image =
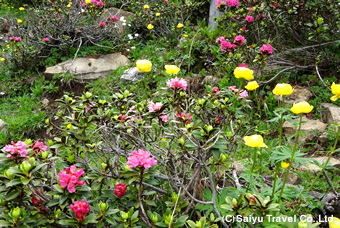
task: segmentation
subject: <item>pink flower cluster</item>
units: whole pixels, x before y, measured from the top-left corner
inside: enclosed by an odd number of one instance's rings
[[[138,149],[138,151],[132,151],[132,156],[128,157],[128,159],[127,164],[128,164],[130,168],[139,167],[144,167],[145,169],[149,168],[153,165],[157,164],[157,162],[154,157],[150,157],[151,155],[151,153],[147,151],[141,150],[143,149]]]
[[[117,183],[115,187],[114,194],[119,198],[125,195],[127,189],[127,185],[126,185],[123,183]]]
[[[269,44],[264,44],[260,49],[261,54],[262,56],[264,55],[268,55],[273,53],[273,49],[271,45],[268,43]]]
[[[182,121],[186,123],[184,124],[188,124],[190,123],[192,119],[192,115],[190,113],[186,115],[185,113],[180,113],[182,114],[177,113],[177,115],[178,119],[182,120]]]
[[[217,0],[216,3],[216,7],[219,7],[221,5],[225,3],[221,0]]]
[[[225,51],[230,52],[234,50],[237,46],[237,45],[241,45],[245,44],[245,37],[241,35],[237,35],[234,39],[234,43],[233,44],[230,42],[225,40],[225,36],[222,36],[216,39],[216,43],[220,43],[221,46],[220,47],[221,51],[227,50]]]
[[[226,3],[228,7],[235,6],[237,8],[239,8],[239,0],[226,0]]]
[[[103,7],[104,3],[100,0],[99,1],[97,0],[91,0],[91,2],[89,3],[93,4],[97,4],[100,8]],[[79,3],[83,6],[87,6],[86,2],[81,2]]]
[[[113,20],[114,21],[118,21],[119,20],[117,16],[114,16],[107,18],[107,21]]]
[[[245,42],[245,37],[241,35],[237,35],[234,39],[234,43],[238,44],[239,45],[243,45]]]
[[[83,198],[81,202],[77,201],[75,201],[73,205],[71,203],[70,208],[70,209],[74,211],[74,215],[78,220],[80,222],[84,221],[87,213],[88,213],[90,208],[89,209],[89,204],[86,203],[84,199]]]
[[[48,147],[41,142],[37,141],[34,145],[32,143],[31,146],[32,148],[35,153],[36,154],[40,153],[44,151],[48,150]]]
[[[58,175],[59,175],[58,181],[59,179],[59,186],[60,184],[61,188],[65,188],[67,185],[67,189],[70,193],[74,193],[76,184],[78,185],[82,185],[86,182],[84,181],[79,181],[79,177],[83,175],[85,173],[81,167],[78,171],[77,168],[77,167],[73,165],[72,167],[71,165],[69,169],[68,167],[64,170],[66,170],[66,173],[63,169]]]
[[[212,90],[212,92],[217,93],[221,92],[220,91],[218,87],[213,87]]]
[[[243,67],[248,68],[247,64],[243,63],[237,66],[239,67]]]
[[[43,38],[44,43],[45,42],[48,42],[49,40],[49,38],[45,37],[47,38]]]
[[[168,122],[169,119],[169,114],[165,114],[160,116],[160,118],[163,122]],[[163,114],[163,113],[162,113]]]
[[[248,97],[248,92],[245,90],[241,89],[239,95],[239,97],[243,97],[244,98]],[[231,86],[227,88],[230,90],[231,90],[236,94],[237,94],[239,90],[235,87],[237,86]]]
[[[106,27],[106,23],[104,22],[102,22],[98,25],[102,28]]]
[[[14,143],[12,140],[11,145],[5,145],[4,150],[5,152],[9,153],[11,153],[7,155],[8,158],[15,159],[17,157],[24,157],[28,154],[26,148],[27,146],[24,142],[20,141],[16,142],[18,143]]]
[[[252,16],[248,15],[245,17],[245,21],[247,21],[249,23],[254,22],[254,18]]]
[[[151,101],[148,106],[149,112],[155,112],[160,111],[160,110],[162,107],[162,103],[159,102],[155,103],[154,103]]]
[[[20,42],[22,41],[22,38],[20,37],[9,37],[9,40],[13,42],[15,41]]]
[[[31,200],[34,205],[37,206],[43,203],[43,202],[40,198],[36,198],[33,193],[31,199]],[[42,191],[39,190],[39,193],[42,194]],[[36,193],[36,191],[33,192]]]
[[[172,88],[173,89],[181,88],[184,91],[186,91],[187,86],[187,82],[182,78],[180,79],[176,77],[172,79],[167,81],[166,85]]]

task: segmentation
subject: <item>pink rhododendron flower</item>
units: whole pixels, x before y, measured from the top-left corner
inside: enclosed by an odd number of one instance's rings
[[[23,40],[22,39],[21,37],[15,37],[15,41],[19,42]]]
[[[61,18],[61,15],[59,14],[56,15],[57,18]]]
[[[237,35],[234,39],[234,43],[241,45],[243,45],[245,42],[245,37],[241,35]]]
[[[247,64],[243,63],[237,66],[239,67],[243,67],[248,68]]]
[[[225,36],[222,36],[216,39],[216,43],[220,43],[221,41],[225,41]]]
[[[98,25],[103,28],[104,27],[106,27],[106,23],[104,22],[102,22]]]
[[[85,105],[84,107],[85,109],[86,114],[90,109]]]
[[[78,171],[77,168],[77,167],[73,165],[74,166],[70,166],[70,168],[65,168],[66,172],[62,169],[60,173],[58,174],[59,176],[58,181],[59,179],[59,186],[60,184],[61,188],[65,188],[67,185],[67,189],[70,193],[74,193],[76,184],[78,185],[82,185],[86,182],[84,181],[79,181],[79,177],[83,175],[85,173],[81,167]]]
[[[3,148],[5,152],[10,153],[7,156],[8,158],[15,159],[19,157],[24,157],[28,154],[26,148],[27,146],[24,142],[20,141],[16,142],[18,143],[14,143],[12,140],[11,145],[5,145],[5,147]]]
[[[253,13],[254,11],[253,12],[253,7],[250,7],[249,9],[249,13]]]
[[[114,16],[110,18],[113,19],[111,20],[118,21],[118,17],[116,16]]]
[[[120,113],[119,117],[123,123],[124,121],[125,123],[126,117],[126,116],[121,114]]]
[[[226,0],[226,3],[228,7],[235,6],[237,8],[239,8],[239,0]]]
[[[14,41],[16,39],[13,37],[9,37],[10,42],[11,41]]]
[[[78,220],[80,222],[84,221],[87,213],[89,212],[90,208],[89,209],[89,204],[86,203],[84,199],[83,198],[81,202],[77,201],[75,201],[73,205],[71,203],[70,208],[70,209],[74,211],[74,215]]]
[[[234,49],[238,46],[235,44],[231,44],[231,48]]]
[[[139,167],[144,167],[145,169],[149,168],[153,165],[157,164],[157,162],[154,157],[150,157],[151,155],[151,153],[147,151],[141,150],[143,149],[138,149],[138,151],[132,151],[132,156],[128,157],[128,161],[127,164],[128,164],[130,168]]]
[[[117,183],[115,187],[114,194],[119,198],[125,195],[127,189],[127,185],[126,185],[123,183]]]
[[[172,88],[173,89],[181,88],[184,91],[186,91],[187,86],[187,82],[182,78],[180,79],[176,77],[172,79],[167,81],[166,85]]]
[[[165,114],[167,115],[161,115],[160,118],[163,122],[168,122],[169,118],[169,114]]]
[[[48,42],[49,40],[49,38],[45,37],[47,38],[43,38],[44,43],[45,42]]]
[[[190,113],[186,115],[185,113],[180,113],[182,114],[177,113],[177,117],[181,120],[185,122],[185,124],[189,124],[190,123],[192,119],[192,115]]]
[[[221,0],[217,0],[216,3],[216,7],[217,7],[223,4],[223,1]]]
[[[160,102],[154,103],[151,101],[148,106],[149,112],[155,112],[160,111],[160,110],[162,106],[162,104]]]
[[[254,21],[254,18],[252,16],[248,15],[245,17],[245,21],[246,21],[250,23]]]
[[[273,49],[271,45],[269,44],[264,44],[260,49],[261,55],[268,55],[273,53]]]
[[[232,51],[232,44],[228,41],[221,41],[221,48],[220,46],[221,51],[227,50],[228,52]]]
[[[278,7],[278,3],[274,2],[273,5],[274,8],[277,8]]]
[[[248,97],[248,92],[245,90],[241,90],[239,96],[244,98]]]
[[[246,31],[246,27],[243,26],[242,29],[243,32]]]
[[[97,1],[97,4],[100,8],[104,6],[102,5],[104,5],[102,1]]]
[[[31,200],[34,205],[37,206],[43,203],[43,199],[42,201],[37,195],[38,198],[37,199],[33,193],[31,199]],[[39,193],[42,194],[42,191],[39,190]],[[36,193],[36,191],[33,192]]]
[[[217,93],[221,92],[220,91],[218,87],[213,87],[212,92]]]
[[[264,18],[266,16],[263,14],[259,14],[255,17],[258,18]]]
[[[32,143],[31,146],[32,148],[35,153],[36,154],[40,153],[44,151],[48,150],[48,147],[41,142],[37,141],[34,145]]]

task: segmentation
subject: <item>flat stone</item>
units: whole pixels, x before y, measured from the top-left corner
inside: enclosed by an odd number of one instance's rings
[[[135,81],[140,80],[143,76],[143,72],[136,70],[139,68],[135,67],[131,67],[133,68],[130,68],[124,71],[121,77],[121,80],[131,81]]]
[[[322,113],[324,114],[326,118],[326,122],[330,124],[331,123],[333,122],[340,123],[340,107],[337,106],[337,105],[330,103],[322,103],[321,102],[320,107],[324,109]]]
[[[293,93],[290,95],[285,96],[285,103],[287,104],[291,104],[300,102],[305,101],[309,101],[312,96],[313,96],[312,92],[308,89],[304,87],[297,86],[293,88]],[[279,96],[273,95],[277,98],[281,101],[282,101],[282,96]]]
[[[102,78],[109,76],[111,72],[121,66],[125,66],[131,63],[130,62],[127,57],[126,57],[120,53],[113,53],[115,54],[101,55],[95,56],[87,58],[76,58],[72,65],[73,60],[69,60],[48,68],[46,69],[45,74],[47,76],[52,76],[57,73],[59,74],[69,72],[75,75],[79,79],[84,80],[88,80]]]
[[[218,86],[218,85],[220,81],[220,79],[216,77],[209,75],[207,76],[203,79],[202,84],[206,84],[212,86]]]
[[[6,123],[2,120],[0,118],[0,133],[2,131]]]
[[[303,134],[299,136],[299,143],[303,143],[305,142],[307,138],[311,138],[318,134],[322,132],[326,129],[327,125],[318,120],[311,120],[304,116],[303,115],[302,121],[305,121],[305,123],[302,123],[301,128],[301,132],[305,134]],[[285,121],[283,125],[283,130],[285,135],[288,136],[297,133],[297,129],[291,122]],[[299,117],[292,121],[295,121],[298,125],[299,119]]]
[[[321,168],[316,165],[308,163],[306,168],[306,166],[299,165],[301,166],[299,167],[301,171],[308,171],[317,172],[321,171]],[[328,164],[329,166],[333,166],[338,169],[340,168],[340,160],[333,158],[331,158]],[[317,157],[312,159],[318,161],[321,165],[327,161],[328,157]]]
[[[42,103],[46,108],[48,106],[49,102],[50,101],[46,98],[45,97],[42,101]]]
[[[302,182],[301,181],[295,174],[293,174],[295,173],[289,172],[286,184],[291,185],[297,185]],[[284,181],[284,180],[286,173],[283,173],[282,177],[282,181]]]

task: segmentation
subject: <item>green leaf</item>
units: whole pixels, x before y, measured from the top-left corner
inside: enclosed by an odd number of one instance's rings
[[[68,199],[68,195],[64,194],[60,196],[59,200],[59,204],[64,204],[64,202]]]
[[[11,227],[9,226],[13,223],[6,222],[8,221],[0,220],[0,226],[9,227]]]
[[[21,179],[15,178],[17,179],[14,179],[7,183],[6,186],[8,188],[22,183]]]
[[[57,198],[52,200],[45,206],[50,207],[54,206],[58,204],[59,204],[59,198]]]
[[[79,223],[77,221],[73,220],[60,220],[59,223],[60,225],[69,226],[75,226]]]
[[[182,216],[178,218],[173,226],[174,227],[181,227],[185,224],[187,219],[188,219],[189,216],[185,215],[183,216]]]
[[[91,214],[87,216],[86,217],[86,218],[84,222],[85,224],[90,223],[96,223],[96,215],[95,214]]]
[[[147,205],[151,206],[155,206],[156,208],[157,204],[156,206],[155,201],[151,200],[143,200]]]
[[[49,164],[47,163],[43,163],[41,164],[40,164],[33,169],[31,173],[33,174],[34,173],[39,170],[43,167]]]
[[[19,191],[14,191],[16,190],[12,191],[8,194],[6,195],[6,199],[4,200],[9,201],[18,197],[20,193]]]

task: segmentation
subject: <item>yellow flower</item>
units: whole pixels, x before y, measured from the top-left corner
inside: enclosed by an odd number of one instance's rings
[[[148,60],[137,60],[136,65],[139,71],[144,72],[149,72],[151,71],[152,63]]]
[[[336,96],[332,96],[330,99],[333,101],[335,101],[340,98],[340,84],[336,84],[333,82],[331,87],[332,91],[332,93]]]
[[[159,16],[160,16],[160,13],[157,13],[154,15]]]
[[[67,127],[69,129],[73,126],[70,124],[68,124]]]
[[[20,7],[19,10],[22,11],[24,10],[24,7]]]
[[[307,113],[311,112],[313,110],[313,106],[308,103],[309,102],[304,101],[302,102],[300,102],[296,104],[297,103],[293,103],[293,107],[291,109],[292,112],[296,114]]]
[[[251,80],[254,79],[253,72],[253,70],[248,69],[250,68],[242,67],[238,67],[234,70],[234,74],[236,78],[243,78],[247,80]]]
[[[71,6],[71,4],[68,4],[67,7],[70,8]]]
[[[149,6],[148,5],[144,5],[144,9],[149,9]]]
[[[90,4],[91,2],[91,0],[86,0],[85,2],[86,4]]]
[[[166,141],[166,138],[163,138],[160,140],[165,141]]]
[[[291,85],[289,84],[284,83],[280,84],[277,84],[274,89],[273,92],[274,94],[278,96],[283,95],[291,95],[293,93],[293,89]]]
[[[333,221],[329,222],[329,228],[340,228],[340,219],[336,217],[333,217]]]
[[[285,169],[289,166],[289,163],[283,162],[281,162],[281,166],[284,170]]]
[[[3,61],[1,62],[5,61],[5,58],[0,58],[0,61]]]
[[[152,24],[148,24],[147,28],[150,30],[153,29],[153,25]]]
[[[174,65],[165,65],[165,67],[166,73],[171,74],[177,74],[180,70],[181,69]]]
[[[258,83],[255,81],[250,81],[252,82],[248,82],[248,83],[245,87],[246,89],[250,91],[255,90],[259,87]]]
[[[263,139],[261,135],[253,135],[251,136],[245,136],[244,139],[246,145],[250,147],[266,147],[267,149],[267,145],[263,142]]]
[[[177,28],[183,28],[185,26],[181,23],[180,22],[177,26]]]
[[[189,36],[187,34],[183,34],[183,38],[184,36],[185,38]]]
[[[17,19],[17,23],[22,23],[22,20],[21,19]]]

